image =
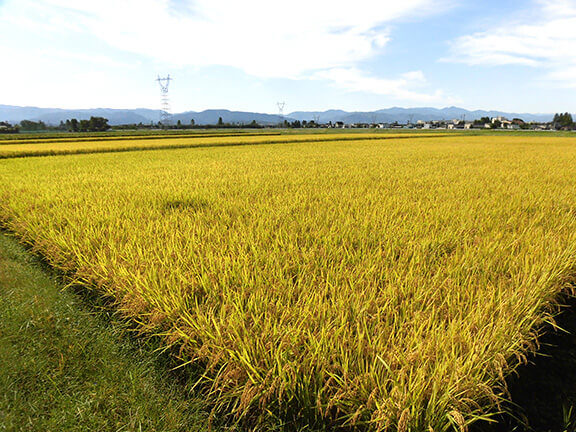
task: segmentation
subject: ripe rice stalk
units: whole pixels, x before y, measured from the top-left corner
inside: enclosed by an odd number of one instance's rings
[[[452,137],[315,141],[311,138],[275,145],[227,146],[145,152],[88,154],[0,160],[0,221],[72,280],[114,300],[116,309],[139,325],[142,332],[163,338],[167,346],[178,346],[181,361],[199,368],[195,390],[204,392],[216,415],[229,415],[237,422],[295,421],[299,418],[335,425],[360,426],[374,430],[466,430],[474,421],[489,421],[505,396],[504,379],[530,351],[537,349],[537,338],[558,312],[561,295],[573,289],[576,261],[576,147],[572,138],[498,136]]]

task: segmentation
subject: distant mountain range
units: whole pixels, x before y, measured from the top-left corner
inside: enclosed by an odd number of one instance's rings
[[[458,119],[470,121],[486,117],[497,117],[501,116],[509,119],[520,118],[527,122],[535,121],[538,122],[547,122],[553,120],[553,114],[512,113],[499,111],[490,111],[480,110],[470,111],[462,108],[454,107],[449,107],[440,109],[427,107],[419,108],[404,108],[395,107],[369,112],[350,112],[339,110],[330,110],[322,112],[293,112],[287,116],[299,120],[311,120],[316,116],[320,123],[341,121],[345,123],[391,123],[396,122],[401,123],[422,121],[445,120],[449,120]]]
[[[351,112],[340,110],[314,111],[298,111],[287,114],[283,118],[289,121],[309,121],[317,119],[321,123],[336,122],[340,121],[346,123],[402,123],[422,121],[463,119],[471,121],[483,117],[495,117],[502,116],[509,119],[520,118],[526,121],[548,122],[552,120],[554,114],[511,113],[499,111],[488,111],[480,110],[470,111],[459,107],[435,108],[402,108],[394,107],[370,112]],[[25,107],[5,105],[0,105],[0,121],[7,121],[11,123],[17,123],[23,120],[42,121],[51,125],[56,125],[68,119],[88,119],[92,116],[106,117],[111,125],[132,124],[158,122],[160,117],[160,111],[148,109],[113,109],[103,108],[70,110],[54,108]],[[224,123],[248,124],[255,120],[258,124],[267,125],[279,123],[282,119],[279,115],[218,109],[212,109],[199,112],[189,111],[172,115],[174,124],[179,120],[184,124],[189,124],[193,119],[196,125],[216,124],[221,116]]]
[[[15,123],[25,120],[40,121],[52,125],[57,125],[62,121],[74,118],[81,120],[88,120],[91,116],[100,117],[106,117],[111,125],[126,124],[132,124],[157,122],[160,114],[160,110],[142,109],[109,109],[105,108],[87,109],[78,109],[72,110],[53,108],[21,107],[19,106],[0,105],[0,121],[5,121]]]

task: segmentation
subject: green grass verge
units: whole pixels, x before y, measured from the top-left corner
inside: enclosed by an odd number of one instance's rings
[[[12,238],[0,233],[0,431],[193,431],[208,430],[207,416],[202,410],[202,402],[184,393],[184,386],[178,384],[167,367],[165,357],[127,335],[125,326],[113,319],[103,319],[104,314],[91,308],[71,290],[65,290],[43,269],[43,265]]]

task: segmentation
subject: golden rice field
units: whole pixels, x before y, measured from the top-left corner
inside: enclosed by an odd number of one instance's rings
[[[22,140],[8,139],[0,142],[0,159],[7,158],[31,156],[48,156],[52,155],[131,151],[203,147],[214,146],[229,146],[250,145],[258,143],[324,142],[334,140],[334,136],[326,134],[280,134],[276,133],[230,134],[197,134],[162,136],[153,135],[145,136],[120,136],[90,137],[77,139],[71,138],[26,139]],[[338,140],[376,139],[406,138],[439,136],[437,134],[404,134],[400,136],[388,133],[365,133],[361,135],[354,133],[338,134]]]
[[[487,136],[346,140],[336,135],[331,142],[307,138],[294,142],[148,151],[90,154],[0,160],[0,221],[73,280],[115,300],[117,309],[137,323],[145,334],[159,334],[166,346],[178,347],[182,363],[191,363],[197,391],[204,393],[216,416],[227,416],[252,424],[299,419],[316,424],[363,426],[370,430],[427,431],[466,430],[467,426],[496,412],[505,395],[503,380],[535,345],[535,338],[557,309],[553,307],[561,292],[571,292],[576,274],[576,139],[555,137]]]
[[[62,132],[50,134],[23,134],[7,135],[0,138],[0,145],[13,144],[36,144],[59,143],[71,143],[111,141],[118,143],[121,141],[143,141],[151,139],[164,139],[197,138],[219,138],[245,136],[273,136],[280,135],[281,132],[265,130],[261,132],[241,132],[237,131],[225,132],[207,132],[203,131],[195,132],[180,132],[164,133],[161,131],[157,131],[146,133],[139,131],[132,131],[126,134],[115,132],[101,133],[95,134]]]

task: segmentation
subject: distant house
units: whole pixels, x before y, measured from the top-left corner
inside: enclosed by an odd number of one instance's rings
[[[508,120],[507,118],[502,116],[497,116],[499,117],[495,117],[491,118],[491,124],[497,126],[493,126],[491,127],[496,127],[504,129],[511,129],[512,121]]]
[[[0,121],[0,133],[17,133],[19,132],[19,128],[17,126],[13,126],[9,123],[8,122]]]
[[[447,125],[447,129],[464,129],[466,124],[463,120],[455,119],[453,121]]]
[[[495,117],[491,118],[491,122],[493,123],[497,122],[497,121],[502,123],[505,122],[510,122],[507,118],[502,116],[497,116],[499,117]]]

